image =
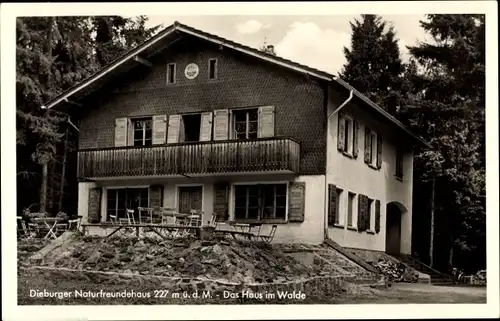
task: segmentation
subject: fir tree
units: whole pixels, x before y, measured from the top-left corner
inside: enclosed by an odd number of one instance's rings
[[[146,16],[139,16],[135,19],[118,16],[100,16],[93,18],[93,29],[96,34],[96,55],[100,66],[102,67],[128,50],[140,44],[155,34],[162,25],[148,28],[145,25],[148,20]]]
[[[433,149],[420,151],[415,157],[415,179],[427,180],[436,178],[435,197],[436,221],[436,230],[441,237],[435,241],[443,246],[440,251],[447,251],[449,255],[435,255],[448,258],[438,263],[443,267],[450,267],[455,264],[476,264],[476,268],[485,262],[485,224],[484,127],[484,16],[466,15],[428,15],[428,21],[422,21],[421,25],[433,38],[433,43],[422,43],[408,49],[419,65],[420,71],[415,69],[406,73],[412,84],[411,91],[413,102],[400,113],[401,119],[432,144]],[[458,254],[461,260],[454,260],[454,254]]]
[[[339,75],[343,79],[359,90],[390,113],[395,114],[399,106],[403,104],[401,95],[402,77],[404,66],[401,61],[398,43],[394,29],[387,26],[387,22],[382,19],[382,17],[374,15],[362,15],[360,20],[355,19],[350,25],[352,30],[351,43],[351,50],[344,47],[344,51],[347,61]]]
[[[17,43],[16,52],[16,92],[17,98],[16,121],[17,163],[18,213],[25,207],[35,210],[38,204],[38,211],[56,210],[55,204],[59,204],[57,210],[62,210],[65,194],[72,194],[63,186],[68,185],[68,172],[76,166],[70,152],[75,148],[76,133],[72,130],[67,130],[68,115],[40,109],[42,105],[56,95],[80,82],[95,72],[100,67],[132,47],[144,41],[155,33],[159,27],[146,28],[147,17],[140,16],[136,18],[104,17],[103,20],[109,22],[100,24],[101,28],[96,33],[96,22],[101,21],[100,17],[32,17],[18,18],[16,22]],[[110,49],[103,53],[102,48],[108,45]]]

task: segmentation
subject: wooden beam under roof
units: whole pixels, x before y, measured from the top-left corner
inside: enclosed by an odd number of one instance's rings
[[[149,61],[137,55],[135,56],[134,57],[134,61],[138,62],[148,67],[152,67],[152,63]]]

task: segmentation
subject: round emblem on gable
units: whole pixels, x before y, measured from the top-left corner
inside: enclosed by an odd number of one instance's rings
[[[185,75],[187,79],[193,79],[197,77],[199,73],[199,69],[198,65],[194,63],[191,63],[187,65],[185,69]]]

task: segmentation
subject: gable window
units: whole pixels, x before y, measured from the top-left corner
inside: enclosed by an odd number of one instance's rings
[[[349,192],[348,191],[348,195],[347,214],[347,224],[349,227],[353,227],[353,225],[354,201],[356,194]]]
[[[274,219],[285,220],[286,216],[287,184],[259,184],[257,185],[234,185],[234,216],[235,220],[257,220]]]
[[[176,65],[175,63],[171,63],[167,65],[167,84],[175,84],[176,77]]]
[[[133,119],[131,120],[133,127],[133,146],[148,146],[152,145],[152,119],[150,116],[149,118]]]
[[[148,207],[149,201],[149,188],[145,187],[146,188],[129,188],[107,189],[107,208],[108,220],[110,215],[116,216],[117,219],[122,218],[126,218],[126,210],[131,209],[135,210],[135,215],[138,215],[137,207]]]
[[[249,109],[237,110],[232,111],[232,122],[233,126],[234,138],[239,139],[254,139],[258,137],[258,108],[253,108]]]
[[[398,148],[396,152],[396,171],[395,175],[397,178],[402,179],[403,177],[403,154],[402,150]]]
[[[209,71],[208,73],[209,79],[216,79],[217,77],[217,59],[209,59]]]
[[[182,115],[183,129],[183,138],[185,138],[181,141],[188,142],[192,142],[199,141],[200,139],[201,114],[190,114],[188,115]]]

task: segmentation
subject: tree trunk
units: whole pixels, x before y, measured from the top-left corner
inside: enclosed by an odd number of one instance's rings
[[[47,47],[46,52],[47,50],[47,55],[51,60],[52,56],[52,45],[53,31],[54,21],[54,17],[49,17],[49,27],[48,34]],[[50,73],[49,74],[50,76]]]
[[[55,171],[55,160],[51,160],[48,165],[47,176],[47,180],[46,195],[47,193],[46,202],[46,211],[51,212],[53,211],[54,207],[54,202],[55,188],[56,184],[54,175]]]
[[[435,224],[434,219],[435,211],[434,207],[435,199],[435,178],[432,179],[431,196],[431,212],[430,233],[430,238],[429,255],[430,261],[429,266],[433,268],[434,261],[433,263],[434,243],[434,234]]]
[[[450,271],[451,271],[453,267],[453,263],[454,247],[454,243],[453,241],[450,247],[449,257],[448,262],[448,267]]]
[[[47,191],[48,170],[48,166],[47,162],[44,162],[42,166],[42,179],[40,195],[40,205],[39,212],[43,212],[42,213],[46,212]]]
[[[60,187],[60,191],[58,208],[59,212],[62,211],[63,207],[64,193],[64,189],[66,181],[65,175],[66,173],[67,154],[68,144],[68,129],[66,129],[64,145],[63,159],[62,162],[62,169]]]

